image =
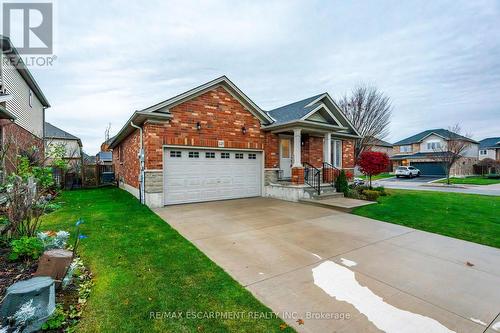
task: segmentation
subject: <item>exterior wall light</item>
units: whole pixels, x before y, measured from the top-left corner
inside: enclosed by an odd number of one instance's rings
[[[196,123],[196,128],[198,131],[201,130],[201,123],[199,122]]]
[[[246,134],[247,130],[245,126],[244,125],[241,129],[243,134]]]

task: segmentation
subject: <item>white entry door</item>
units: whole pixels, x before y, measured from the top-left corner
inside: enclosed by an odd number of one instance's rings
[[[165,205],[239,198],[261,196],[263,171],[262,170],[262,152],[218,150],[209,150],[166,148],[164,154],[164,201]]]
[[[292,155],[292,138],[290,137],[281,137],[280,140],[280,171],[281,169],[283,173],[282,176],[284,178],[291,178]]]

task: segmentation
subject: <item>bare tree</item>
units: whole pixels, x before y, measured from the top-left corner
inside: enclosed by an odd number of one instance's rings
[[[361,135],[362,139],[356,141],[355,150],[356,159],[358,158],[365,148],[369,147],[373,142],[373,138],[384,139],[389,133],[389,125],[392,112],[392,107],[390,98],[373,86],[361,83],[354,87],[350,95],[345,95],[337,101],[346,116]]]
[[[455,163],[463,157],[463,155],[471,145],[470,134],[461,135],[462,130],[459,124],[457,124],[448,128],[449,136],[446,140],[446,143],[443,145],[439,145],[433,149],[434,152],[430,156],[433,160],[440,163],[445,171],[448,185],[450,184],[450,172]]]
[[[108,141],[110,138],[111,123],[108,123],[108,124],[105,131],[105,142],[109,142]]]

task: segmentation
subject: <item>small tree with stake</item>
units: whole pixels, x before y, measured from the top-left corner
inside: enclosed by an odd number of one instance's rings
[[[358,164],[362,173],[363,173],[369,177],[369,187],[372,188],[372,177],[386,171],[390,163],[388,155],[384,153],[380,152],[364,151],[366,152],[362,152],[358,161]]]

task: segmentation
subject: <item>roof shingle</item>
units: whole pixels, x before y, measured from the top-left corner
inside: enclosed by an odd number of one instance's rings
[[[417,143],[429,135],[433,133],[438,135],[446,139],[448,139],[454,137],[458,137],[468,141],[476,143],[477,142],[469,138],[465,137],[441,128],[442,129],[433,129],[424,131],[394,143],[394,145],[408,145],[413,143]]]

